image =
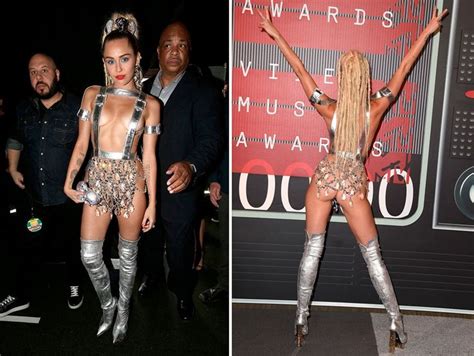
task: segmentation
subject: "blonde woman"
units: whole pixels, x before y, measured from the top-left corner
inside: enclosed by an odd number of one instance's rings
[[[141,231],[147,232],[154,227],[156,211],[156,183],[157,169],[155,148],[160,128],[160,105],[157,99],[141,91],[141,80],[140,55],[138,49],[138,29],[136,20],[132,14],[116,14],[105,24],[102,42],[102,52],[107,86],[91,86],[85,90],[79,112],[79,135],[69,165],[64,191],[76,203],[84,202],[81,229],[81,258],[99,298],[103,312],[97,335],[101,335],[112,326],[116,309],[117,315],[113,329],[113,343],[124,340],[128,328],[129,306],[137,268],[138,241]],[[119,228],[119,240],[118,249],[120,260],[119,295],[118,302],[111,294],[109,273],[102,259],[102,247],[109,224],[114,213],[117,217]],[[88,185],[83,186],[82,191],[73,189],[73,183],[86,155],[91,140],[94,154],[87,167]],[[141,138],[143,143],[142,160],[137,153],[137,148]]]
[[[359,245],[373,284],[390,317],[390,333],[389,348],[392,353],[396,347],[403,347],[407,340],[402,317],[389,275],[381,256],[376,228],[371,208],[366,196],[367,190],[367,179],[364,163],[384,113],[399,93],[406,78],[430,37],[440,29],[442,18],[447,14],[445,9],[438,17],[436,7],[429,23],[403,59],[400,66],[385,87],[371,96],[370,83],[370,71],[368,61],[360,52],[353,50],[344,53],[339,59],[337,66],[338,88],[338,101],[333,100],[321,91],[298,57],[272,22],[267,6],[263,14],[259,11],[261,19],[259,28],[273,39],[299,79],[306,95],[326,123],[331,139],[331,144],[329,152],[316,168],[306,194],[305,204],[306,212],[306,241],[299,269],[297,287],[297,305],[295,325],[296,344],[300,347],[308,330],[309,305],[325,240],[325,232],[331,209],[331,202],[334,198],[341,206],[350,227]]]

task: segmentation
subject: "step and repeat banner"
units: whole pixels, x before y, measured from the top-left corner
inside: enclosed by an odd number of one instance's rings
[[[329,142],[328,132],[322,118],[311,106],[293,72],[271,39],[257,28],[259,17],[257,12],[266,2],[248,1],[234,5],[233,129],[233,172],[237,174],[233,184],[239,188],[232,209],[242,212],[238,216],[246,216],[245,211],[276,212],[300,212],[303,218],[304,192],[315,166],[327,153]],[[431,5],[418,1],[368,1],[352,2],[342,1],[274,1],[268,3],[275,23],[299,56],[322,90],[333,98],[337,97],[336,63],[341,53],[351,49],[357,49],[366,55],[371,65],[374,92],[382,87],[396,70],[402,58],[431,16]],[[432,48],[431,43],[408,79],[398,101],[387,114],[376,138],[367,166],[370,183],[370,197],[376,217],[407,220],[423,208],[422,191],[426,178],[426,170],[422,172],[422,153],[429,143],[429,137],[425,137],[430,84],[429,77],[431,66]],[[264,175],[266,180],[252,183],[251,175]],[[381,222],[390,224],[393,220],[385,220]]]
[[[322,90],[337,100],[336,64],[340,55],[351,48],[365,53],[371,66],[372,91],[378,90],[388,82],[412,44],[431,18],[433,7],[448,8],[450,12],[444,21],[442,33],[430,41],[407,79],[397,101],[385,115],[366,165],[369,181],[369,195],[387,264],[394,266],[394,284],[399,286],[408,304],[421,304],[414,297],[436,289],[474,293],[474,278],[466,278],[468,269],[474,277],[473,239],[468,237],[474,229],[474,177],[472,140],[474,131],[474,101],[469,86],[473,87],[474,33],[468,14],[474,12],[474,4],[467,0],[451,1],[415,0],[374,0],[268,1],[245,0],[233,2],[232,135],[233,235],[233,294],[236,299],[294,300],[295,296],[296,274],[303,243],[305,193],[314,168],[328,152],[329,138],[324,121],[308,101],[297,78],[273,41],[257,27],[261,19],[257,11],[268,5],[275,24],[301,59]],[[339,212],[332,215],[315,299],[323,298],[328,301],[374,302],[367,274],[343,215]],[[453,276],[460,279],[455,287],[437,286]],[[450,306],[435,297],[420,305]],[[457,247],[444,245],[461,240]]]

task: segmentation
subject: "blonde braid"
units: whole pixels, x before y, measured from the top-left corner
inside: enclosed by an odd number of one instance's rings
[[[359,140],[364,129],[366,140],[362,153],[365,157],[368,149],[367,141],[368,129],[366,123],[366,114],[370,109],[370,74],[367,60],[358,51],[349,51],[340,57],[338,64],[338,76],[339,96],[336,108],[337,120],[336,132],[334,145],[336,152],[348,152],[356,156],[359,145]]]

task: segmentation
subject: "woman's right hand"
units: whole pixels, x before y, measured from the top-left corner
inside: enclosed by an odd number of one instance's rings
[[[268,6],[265,6],[264,14],[259,10],[257,8],[257,11],[260,16],[262,20],[258,26],[261,30],[262,32],[266,32],[273,40],[281,34],[279,32],[273,24]]]
[[[435,6],[433,10],[432,18],[431,19],[427,26],[425,27],[424,31],[427,35],[431,35],[435,33],[440,30],[441,26],[441,22],[448,12],[449,11],[445,8],[439,16],[437,15],[438,11],[437,7]]]
[[[82,198],[82,197],[84,193],[78,191],[68,187],[64,187],[64,193],[72,200],[76,203],[83,203],[84,201]]]

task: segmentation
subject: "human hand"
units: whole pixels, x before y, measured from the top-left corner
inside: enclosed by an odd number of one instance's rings
[[[448,12],[449,11],[445,8],[439,16],[437,15],[438,11],[439,10],[435,7],[434,6],[432,17],[430,21],[426,27],[425,27],[424,31],[427,35],[431,35],[435,33],[440,30],[442,25],[441,22]]]
[[[212,182],[210,185],[209,189],[210,191],[210,200],[212,204],[216,207],[219,207],[218,201],[222,198],[221,192],[221,188],[220,184],[216,182]]]
[[[64,192],[66,195],[67,196],[76,203],[83,203],[84,201],[83,197],[84,193],[73,189],[69,187],[64,187]]]
[[[155,227],[156,217],[156,207],[153,205],[149,205],[145,211],[144,216],[142,222],[142,232],[146,232],[150,230]]]
[[[265,6],[264,14],[259,10],[257,8],[257,11],[262,20],[258,26],[262,32],[266,32],[272,39],[274,39],[280,35],[280,34],[274,25],[273,25],[270,13],[268,6]]]
[[[22,174],[18,171],[10,171],[10,176],[11,174],[12,179],[16,185],[22,189],[26,188],[25,187],[24,182],[24,178]]]
[[[192,177],[192,170],[189,162],[181,161],[171,164],[165,174],[171,175],[167,182],[168,190],[170,194],[177,193],[182,191],[187,188],[187,187],[191,181]]]

